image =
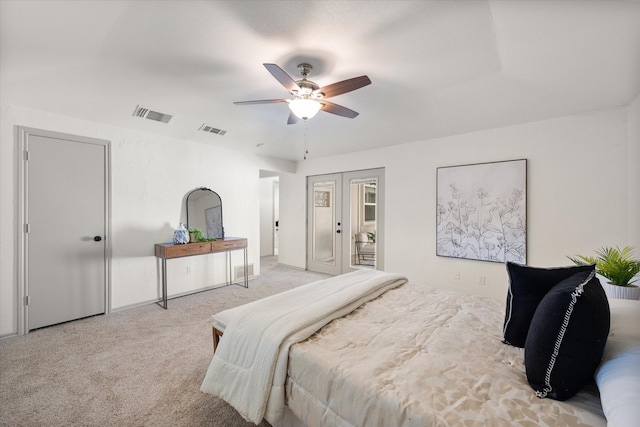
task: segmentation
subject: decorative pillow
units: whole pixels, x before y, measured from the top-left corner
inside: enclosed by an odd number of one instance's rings
[[[525,345],[524,357],[527,379],[539,398],[547,397],[557,400],[565,400],[571,397],[593,378],[596,369],[601,361],[610,326],[610,311],[607,297],[594,272],[580,272],[562,281],[547,293],[537,307],[530,326]]]
[[[609,426],[621,427],[626,426],[636,426],[640,419],[640,346],[636,346],[603,363],[598,369],[595,378],[600,392],[602,407]]]
[[[556,284],[578,272],[590,272],[595,271],[595,265],[578,266],[551,268],[536,268],[507,262],[507,267],[510,283],[507,296],[505,317],[503,333],[503,342],[520,348],[524,347],[531,320],[538,305],[548,291],[552,289]]]

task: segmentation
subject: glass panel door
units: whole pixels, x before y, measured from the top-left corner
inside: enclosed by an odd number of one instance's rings
[[[378,181],[377,177],[371,177],[369,178],[354,178],[350,180],[350,202],[349,200],[351,222],[350,223],[351,235],[354,237],[349,241],[351,242],[349,263],[351,268],[376,268],[377,241],[376,237],[377,223],[377,208],[376,197],[378,185]]]
[[[335,265],[335,237],[333,224],[336,222],[335,207],[335,193],[336,187],[335,182],[328,182],[324,183],[320,182],[313,185],[314,200],[313,211],[313,261]]]
[[[309,270],[333,274],[340,274],[342,269],[341,264],[341,227],[342,183],[340,174],[318,176],[308,178],[308,211],[309,215],[308,238],[308,249],[307,262]]]

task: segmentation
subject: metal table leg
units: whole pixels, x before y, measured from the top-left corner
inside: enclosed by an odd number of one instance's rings
[[[166,260],[164,257],[162,260],[162,302],[161,306],[165,309],[167,309],[168,305],[167,300],[167,279]]]
[[[232,254],[231,256],[232,251],[227,251],[226,253],[228,265],[227,271],[226,282],[227,286],[228,285],[234,284],[248,288],[248,251],[246,247],[243,249],[244,265],[243,263],[244,279],[244,284],[242,285],[239,283],[233,283],[232,258],[231,260]]]
[[[244,287],[247,288],[248,288],[248,251],[246,246],[243,250],[244,252]]]

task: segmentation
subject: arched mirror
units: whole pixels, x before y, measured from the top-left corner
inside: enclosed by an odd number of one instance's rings
[[[196,228],[203,232],[203,237],[219,239],[224,238],[224,232],[222,212],[222,204],[220,196],[216,192],[204,187],[192,191],[186,196],[187,228],[191,229]]]

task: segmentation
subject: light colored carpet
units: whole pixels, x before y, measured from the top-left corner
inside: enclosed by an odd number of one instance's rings
[[[154,304],[41,329],[24,336],[0,340],[0,425],[6,426],[251,426],[228,404],[199,390],[213,353],[211,335],[210,316],[220,311],[326,277],[322,274],[308,272],[277,265],[273,256],[261,259],[261,276],[249,282],[249,289],[238,286],[230,286],[170,300],[168,311]]]

